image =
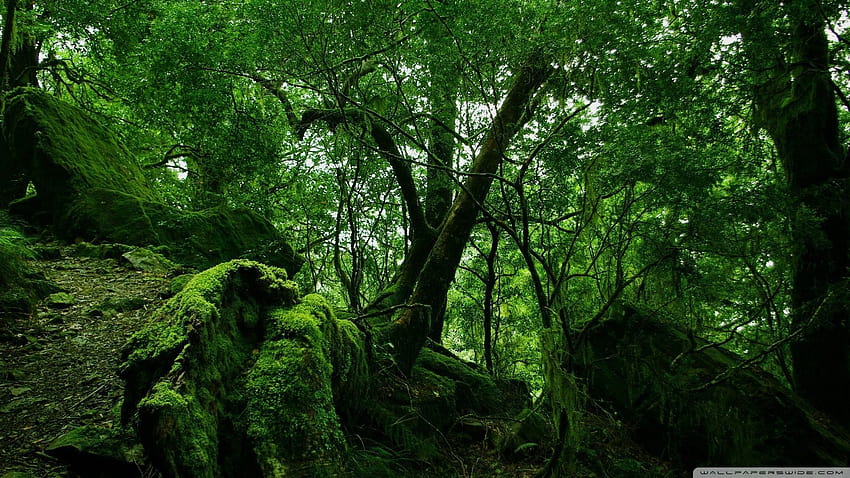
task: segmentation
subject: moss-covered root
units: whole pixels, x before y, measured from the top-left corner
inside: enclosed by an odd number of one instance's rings
[[[345,444],[335,406],[335,398],[364,386],[367,380],[366,355],[363,349],[364,338],[350,322],[336,320],[325,299],[317,295],[308,295],[296,307],[275,309],[268,314],[265,341],[248,378],[247,393],[248,434],[252,442],[263,476],[336,476],[340,474],[344,460]]]
[[[148,326],[132,337],[126,348],[120,373],[126,382],[122,414],[125,423],[137,416],[140,439],[157,466],[168,476],[189,476],[196,477],[229,475],[250,476],[251,450],[242,445],[244,434],[238,435],[244,407],[244,377],[246,366],[252,363],[264,326],[262,311],[266,304],[293,303],[298,294],[296,285],[287,279],[283,270],[241,260],[222,264],[198,274],[160,310]]]
[[[345,401],[350,394],[365,387],[368,377],[363,334],[348,321],[336,320],[328,303],[321,296],[309,295],[293,306],[298,291],[281,270],[246,261],[232,261],[195,275],[158,313],[157,321],[132,338],[121,373],[126,380],[124,420],[137,417],[140,439],[157,467],[167,476],[182,477],[240,476],[291,477],[337,476],[344,467],[345,443],[335,405]]]

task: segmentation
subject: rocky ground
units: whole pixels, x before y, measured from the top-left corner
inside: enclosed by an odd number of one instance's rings
[[[64,292],[42,301],[33,317],[4,318],[4,323],[11,321],[11,327],[0,332],[0,477],[45,477],[70,476],[66,466],[44,452],[50,443],[73,428],[84,425],[112,426],[113,410],[121,395],[122,384],[116,373],[121,347],[132,333],[139,329],[151,310],[161,306],[170,283],[163,274],[139,271],[122,259],[101,259],[77,256],[81,248],[74,246],[48,245],[41,248],[44,259],[36,265],[47,279]]]

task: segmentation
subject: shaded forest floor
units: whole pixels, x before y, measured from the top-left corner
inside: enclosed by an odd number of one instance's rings
[[[114,259],[102,259],[80,256],[78,246],[47,242],[36,247],[41,257],[35,264],[37,271],[73,299],[58,302],[45,299],[31,316],[10,318],[4,316],[0,330],[0,478],[68,477],[76,476],[65,463],[49,455],[46,450],[53,441],[76,427],[87,425],[110,428],[115,422],[123,384],[116,373],[123,345],[168,298],[171,281],[165,275],[136,270],[128,263]],[[406,471],[397,476],[532,477],[543,467],[549,450],[540,449],[512,460],[506,460],[484,439],[479,441],[446,436],[443,462],[429,465],[399,456],[387,456]],[[587,417],[591,439],[577,460],[574,477],[610,477],[631,476],[630,470],[645,470],[650,463],[657,471],[666,468],[631,442],[613,418],[600,413]],[[352,445],[352,459],[374,452]],[[149,477],[159,475],[148,466],[139,475]]]
[[[164,277],[136,270],[113,259],[97,259],[74,256],[74,247],[52,244],[41,248],[42,255],[54,257],[36,262],[38,269],[50,281],[73,298],[72,304],[42,302],[32,316],[14,318],[9,328],[0,330],[0,456],[0,474],[12,471],[28,472],[33,476],[70,476],[64,464],[44,453],[44,448],[52,441],[75,427],[84,425],[111,426],[113,419],[112,410],[121,397],[123,385],[116,372],[121,348],[131,334],[138,330],[150,311],[162,305],[168,284]]]

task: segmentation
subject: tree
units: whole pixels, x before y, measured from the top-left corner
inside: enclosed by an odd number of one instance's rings
[[[504,375],[499,356],[529,362],[561,435],[547,473],[568,472],[582,437],[584,391],[573,367],[577,345],[591,328],[636,306],[649,316],[668,319],[766,366],[828,412],[842,417],[839,403],[827,397],[835,377],[824,364],[843,363],[849,347],[840,289],[847,264],[846,163],[841,145],[843,120],[834,106],[842,91],[831,83],[825,22],[847,8],[808,0],[799,6],[770,6],[759,0],[707,6],[699,2],[509,1],[494,7],[490,1],[375,0],[354,2],[246,0],[227,2],[166,1],[104,2],[95,8],[70,0],[69,7],[36,9],[41,23],[74,39],[45,38],[46,58],[33,78],[46,88],[97,113],[124,137],[147,166],[146,171],[173,206],[245,205],[271,216],[309,260],[299,278],[304,290],[321,292],[351,313],[399,374],[409,377],[424,344],[449,336],[473,337],[481,342],[470,347],[493,375]],[[509,318],[518,340],[497,340],[493,332],[509,294],[519,316]],[[512,270],[508,292],[500,292],[500,270]]]
[[[847,199],[847,182],[850,171],[840,132],[836,102],[838,89],[831,79],[830,69],[831,63],[823,8],[819,2],[804,2],[776,10],[758,2],[741,2],[740,9],[748,14],[744,27],[745,38],[750,44],[750,58],[754,72],[753,89],[755,122],[770,134],[782,163],[790,192],[796,203],[788,213],[792,219],[793,263],[791,302],[793,310],[793,331],[800,335],[791,345],[795,389],[801,395],[845,425],[850,425],[850,412],[839,397],[850,391],[850,333],[847,326],[848,304],[844,292],[850,242],[850,204]],[[790,39],[787,50],[782,47],[778,36],[782,30]],[[781,14],[788,27],[780,27],[769,14]]]

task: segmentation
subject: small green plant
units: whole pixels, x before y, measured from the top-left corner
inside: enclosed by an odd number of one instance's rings
[[[25,277],[30,268],[28,261],[34,258],[36,254],[26,245],[26,240],[19,232],[12,228],[7,226],[0,226],[0,285],[7,286],[15,285]]]
[[[619,458],[615,459],[613,464],[615,469],[621,472],[636,473],[642,473],[647,471],[644,464],[637,460],[632,458]]]

